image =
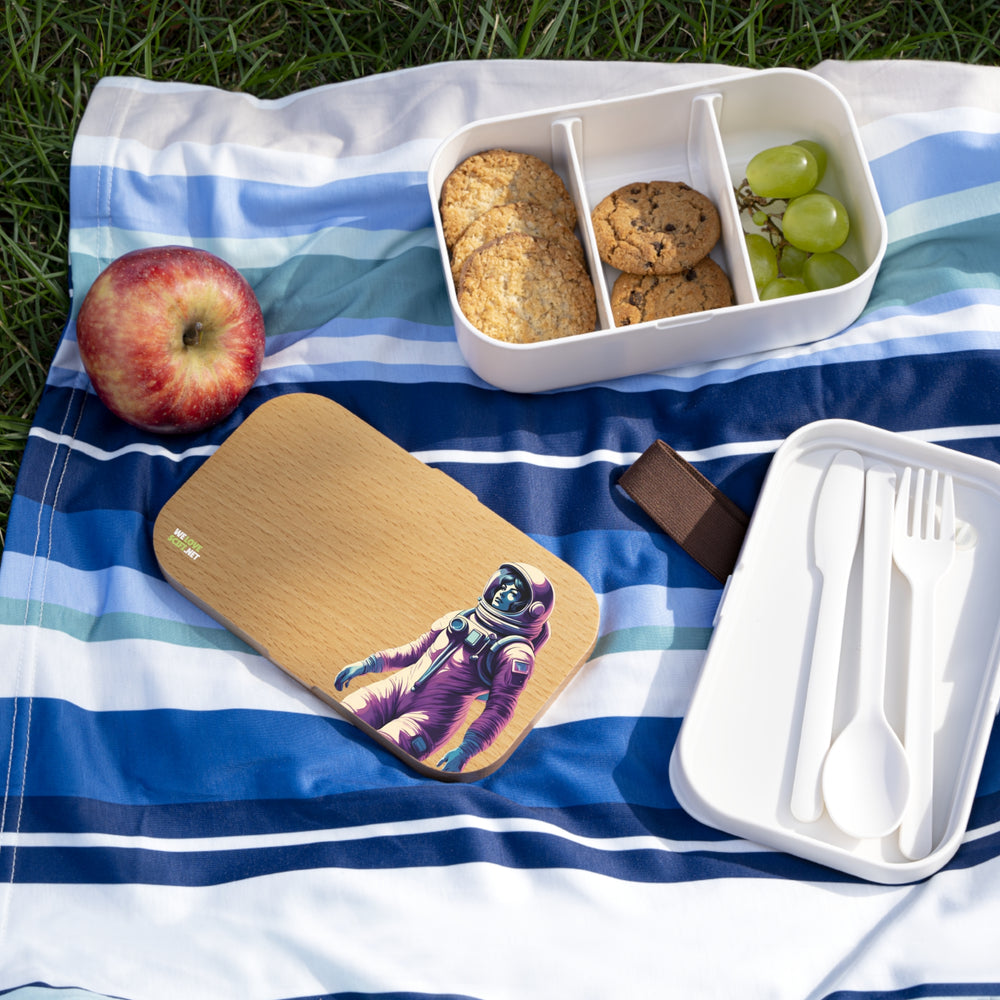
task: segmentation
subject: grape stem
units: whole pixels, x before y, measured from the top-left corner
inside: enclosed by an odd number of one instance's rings
[[[734,190],[736,201],[741,214],[746,214],[755,229],[746,231],[757,231],[766,236],[775,249],[779,249],[787,243],[784,237],[780,222],[783,216],[787,201],[783,199],[763,197],[753,192],[745,178]],[[764,220],[760,223],[756,218],[763,214]]]

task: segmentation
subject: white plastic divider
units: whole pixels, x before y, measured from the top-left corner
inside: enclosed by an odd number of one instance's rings
[[[695,94],[691,100],[686,143],[687,177],[663,176],[655,179],[682,181],[710,198],[719,213],[721,237],[711,254],[727,273],[733,288],[735,304],[759,302],[756,291],[718,120],[718,111],[724,98],[721,93]],[[581,239],[594,286],[598,317],[598,329],[615,329],[611,303],[611,287],[617,271],[601,262],[591,216],[594,207],[587,195],[587,183],[583,153],[585,122],[580,115],[554,119],[550,124],[552,153],[550,163],[565,181],[576,206]],[[699,312],[653,321],[659,326],[703,322],[707,317]]]
[[[722,93],[697,94],[692,98],[691,119],[688,143],[689,169],[694,187],[707,190],[715,204],[720,217],[722,252],[725,258],[726,270],[733,288],[735,303],[741,304],[759,301],[752,275],[751,267],[720,128],[718,115],[724,99]]]
[[[582,164],[583,119],[578,116],[555,119],[551,124],[554,169],[561,174],[568,187],[576,207],[584,251],[595,292],[599,329],[613,327],[610,293],[598,251],[587,197]]]

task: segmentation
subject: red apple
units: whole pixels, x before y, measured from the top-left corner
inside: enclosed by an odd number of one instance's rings
[[[99,399],[116,415],[141,429],[163,433],[185,433],[207,429],[231,413],[250,389],[260,371],[264,353],[265,336],[262,312],[251,286],[234,267],[208,251],[182,246],[161,246],[131,251],[117,258],[98,276],[84,298],[76,322],[77,339],[83,363]]]

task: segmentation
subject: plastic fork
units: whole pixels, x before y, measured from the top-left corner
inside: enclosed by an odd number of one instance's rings
[[[903,743],[910,760],[911,792],[898,834],[900,851],[909,859],[926,858],[933,846],[934,715],[934,663],[935,596],[938,584],[952,563],[955,547],[955,513],[953,484],[951,475],[939,476],[938,471],[918,468],[914,477],[908,466],[903,472],[897,494],[893,535],[893,559],[908,582],[911,593],[909,642]],[[940,518],[938,514],[938,493],[939,477],[941,482]]]

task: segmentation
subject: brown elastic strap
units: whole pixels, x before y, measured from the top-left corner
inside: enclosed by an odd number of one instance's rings
[[[750,520],[746,514],[687,461],[661,440],[656,440],[621,476],[618,483],[654,521],[690,555],[720,581],[724,583],[734,566]]]

